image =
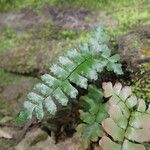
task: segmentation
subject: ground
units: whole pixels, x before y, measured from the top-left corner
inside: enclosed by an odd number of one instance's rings
[[[134,30],[134,28],[144,25],[150,24],[150,2],[147,0],[92,0],[88,0],[85,2],[81,0],[48,0],[44,1],[40,0],[26,0],[23,2],[16,0],[13,3],[9,3],[9,0],[4,1],[8,1],[7,5],[0,1],[0,56],[0,124],[1,126],[0,131],[7,131],[4,127],[14,130],[9,132],[11,138],[11,136],[13,131],[20,130],[15,126],[14,119],[19,111],[22,101],[26,98],[26,94],[31,90],[34,84],[38,79],[40,75],[47,71],[50,64],[56,59],[59,54],[64,52],[66,49],[74,47],[78,43],[87,39],[90,31],[100,24],[104,24],[106,30],[111,37],[112,44],[115,48],[118,47],[116,40],[122,38],[119,36]],[[149,92],[150,83],[147,77],[137,81],[133,80],[128,84],[132,84],[136,94],[141,97],[148,99],[150,91]],[[133,41],[130,46],[139,51],[141,40],[133,35],[131,35]],[[10,149],[12,142],[11,140],[0,139],[0,144],[3,149]],[[147,38],[146,47],[143,48],[143,53],[149,56],[149,38]],[[143,70],[149,70],[149,64],[145,63],[140,69],[143,77]],[[48,134],[46,133],[46,135],[43,143],[52,140],[47,138]],[[33,144],[29,143],[30,147],[37,148],[39,144],[37,143],[37,147]],[[123,49],[116,49],[116,51],[126,50],[126,45]],[[29,135],[27,135],[23,142],[25,143]],[[38,133],[43,135],[43,130]],[[142,88],[143,92],[139,92]],[[35,135],[33,130],[33,135]],[[19,147],[21,143],[16,149]]]

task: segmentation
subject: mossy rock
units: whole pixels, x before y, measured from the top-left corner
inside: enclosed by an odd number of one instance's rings
[[[136,74],[132,73],[135,75],[132,75],[132,83],[133,91],[138,97],[143,99],[149,103],[150,103],[150,63],[148,62],[149,63],[145,63],[139,66],[138,70],[139,68],[139,70]]]
[[[127,69],[130,73],[131,81],[132,79],[131,83],[133,87],[134,93],[139,97],[144,99],[148,102],[150,102],[150,25],[147,25],[136,28],[135,30],[134,30],[118,38],[118,45],[119,49],[118,50],[121,56],[122,56],[122,60],[127,64]]]
[[[147,25],[139,27],[132,31],[123,35],[118,38],[118,51],[122,57],[123,60],[127,62],[128,65],[134,66],[134,67],[139,65],[140,64],[144,64],[142,63],[149,62],[150,60],[150,25]]]
[[[12,144],[11,144],[10,140],[2,139],[0,139],[0,149],[3,150],[13,150]]]
[[[12,81],[6,84],[0,84],[1,89],[0,90],[0,125],[3,118],[4,119],[6,117],[12,117],[13,119],[12,119],[14,123],[14,119],[16,117],[21,107],[22,103],[25,99],[27,94],[33,87],[33,86],[38,80],[34,78],[29,77],[25,77],[21,76],[22,77],[17,77],[17,80]],[[9,121],[10,119],[7,119]],[[6,120],[5,122],[7,122]]]

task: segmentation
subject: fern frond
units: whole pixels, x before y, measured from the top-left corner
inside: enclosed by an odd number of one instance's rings
[[[41,77],[43,83],[39,83],[35,85],[34,92],[29,93],[27,101],[25,101],[24,105],[24,109],[25,109],[24,113],[28,115],[27,119],[31,119],[33,114],[40,120],[44,117],[45,110],[49,112],[50,115],[54,115],[57,110],[57,102],[64,106],[66,106],[70,98],[75,98],[78,94],[78,90],[70,84],[73,83],[82,88],[87,89],[88,84],[88,80],[96,80],[98,77],[98,73],[102,72],[105,68],[110,71],[113,71],[118,74],[122,74],[121,65],[117,63],[119,56],[115,55],[111,56],[111,51],[106,44],[108,41],[108,36],[106,35],[101,27],[96,29],[96,30],[89,41],[81,44],[78,49],[69,50],[65,56],[60,56],[57,64],[53,64],[50,68],[50,74],[46,74]],[[24,120],[20,117],[25,115],[23,115],[19,116],[21,121]]]
[[[106,134],[103,136],[99,143],[103,150],[146,150],[145,146],[143,145],[147,142],[150,142],[150,104],[147,109],[145,101],[141,99],[138,100],[135,96],[132,96],[131,88],[127,86],[123,87],[120,83],[116,83],[113,87],[112,83],[108,82],[103,84],[104,93],[104,97],[109,98],[108,104],[109,102],[109,107],[108,111],[107,111],[110,117],[102,121],[102,126]]]
[[[84,96],[81,97],[80,100],[83,105],[84,111],[80,111],[80,119],[81,119],[83,123],[79,124],[77,128],[77,130],[81,135],[84,139],[85,140],[89,143],[92,141],[97,141],[99,137],[101,137],[103,132],[102,127],[100,123],[107,117],[107,113],[105,109],[106,109],[107,105],[105,104],[103,104],[103,95],[102,90],[98,89],[94,86],[93,85],[89,85],[88,90],[88,95]]]

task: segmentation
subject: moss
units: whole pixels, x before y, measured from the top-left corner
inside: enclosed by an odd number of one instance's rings
[[[8,102],[7,103],[4,99],[0,99],[0,108],[1,112],[0,113],[2,113],[4,115],[13,116],[14,117],[16,115],[14,111]],[[1,118],[0,119],[1,119],[5,116],[1,116]]]
[[[146,48],[142,49],[142,54],[145,56],[150,56],[150,47],[148,48]]]
[[[13,149],[11,145],[12,144],[12,140],[10,143],[10,140],[2,139],[1,137],[0,142],[0,144],[1,150],[8,150],[9,148],[9,150]]]
[[[132,85],[133,87],[133,92],[136,94],[134,95],[138,95],[136,96],[143,99],[147,102],[150,102],[150,79],[146,79],[148,80],[140,80],[137,82],[136,82]]]
[[[2,69],[0,69],[0,84],[1,86],[11,83],[15,81],[19,78],[19,75],[14,74],[9,72],[7,72]]]
[[[116,37],[130,31],[135,27],[142,25],[149,24],[150,22],[149,17],[150,19],[149,6],[150,5],[149,3],[145,1],[145,4],[144,1],[140,1],[142,2],[137,2],[136,5],[132,5],[127,7],[122,7],[114,12],[112,12],[112,17],[113,15],[114,19],[118,20],[118,24],[114,30],[110,30],[111,34],[110,32],[111,36],[112,36]]]
[[[135,94],[136,95],[140,98],[144,99],[146,102],[150,102],[150,75],[149,77],[150,69],[150,63],[144,63],[144,64],[140,66],[139,71],[140,69],[140,73],[137,75],[141,78],[138,78],[138,80],[133,80],[132,83],[133,81],[132,87],[133,85],[133,90]]]
[[[125,8],[121,11],[118,11],[118,12],[114,14],[114,17],[118,20],[119,24],[118,29],[117,29],[120,35],[123,32],[125,32],[130,29],[134,26],[138,26],[137,25],[150,23],[149,19],[150,17],[150,12],[149,14],[148,9],[143,10],[145,9],[144,8],[141,10],[140,11],[138,7],[135,7],[131,8]]]
[[[34,8],[37,13],[41,12],[41,6],[45,4],[48,4],[52,6],[67,7],[82,7],[90,9],[96,9],[100,8],[107,9],[109,11],[113,11],[115,9],[119,9],[121,7],[126,7],[130,5],[133,5],[140,2],[141,3],[146,1],[144,0],[109,0],[85,0],[87,1],[79,0],[23,0],[25,1],[16,0],[10,1],[12,0],[1,0],[0,3],[0,10],[3,11],[7,11],[25,8],[30,7]]]
[[[0,48],[4,56],[3,57],[0,64],[6,70],[23,74],[29,74],[36,75],[40,73],[43,73],[48,68],[49,64],[56,55],[57,54],[63,52],[65,48],[74,47],[71,45],[74,45],[79,42],[87,38],[88,33],[84,32],[80,32],[67,29],[65,29],[55,26],[50,23],[46,23],[40,28],[34,28],[20,34],[15,34],[12,30],[8,32],[7,30],[3,32],[4,39],[7,39],[7,41],[15,41],[12,47],[12,45],[7,47],[7,50],[3,47],[7,45],[4,41],[0,44],[5,45]],[[9,54],[4,52],[9,51]]]
[[[8,27],[1,33],[0,40],[0,52],[2,52],[10,49],[15,47],[16,45],[16,35],[17,37],[15,30],[9,27]]]
[[[74,31],[70,29],[65,29],[52,25],[52,24],[50,21],[49,23],[45,23],[40,30],[41,31],[33,31],[33,35],[36,35],[36,38],[51,40],[50,39],[56,40],[69,39],[74,39],[76,38],[81,34],[83,33],[81,32]]]

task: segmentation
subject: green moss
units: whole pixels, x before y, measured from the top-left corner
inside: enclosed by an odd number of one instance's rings
[[[147,102],[150,102],[150,79],[146,79],[148,80],[140,80],[137,82],[136,82],[132,85],[133,89],[133,92],[136,94],[134,95],[138,95],[136,96],[143,99]]]
[[[28,7],[32,7],[35,8],[35,11],[39,12],[41,11],[41,7],[39,7],[45,4],[48,4],[52,6],[69,7],[82,7],[92,9],[104,8],[110,11],[116,9],[116,8],[119,9],[121,7],[126,7],[130,5],[133,5],[140,2],[145,2],[145,0],[111,0],[85,0],[87,1],[79,0],[23,0],[25,1],[16,0],[10,1],[12,0],[0,0],[0,5],[1,11],[9,11],[13,9],[19,9]]]
[[[11,140],[7,140],[2,138],[0,140],[0,146],[2,150],[7,150],[12,148],[11,144],[13,143],[9,141]]]
[[[65,29],[55,26],[50,23],[46,23],[40,28],[33,28],[27,31],[20,34],[16,34],[13,30],[14,29],[4,31],[2,36],[0,52],[5,53],[5,57],[2,61],[2,63],[5,69],[11,71],[21,73],[25,73],[30,74],[40,70],[42,73],[49,65],[49,64],[56,55],[57,54],[63,52],[65,48],[73,47],[76,43],[80,42],[87,38],[88,34],[87,32],[82,32],[74,31],[70,29]],[[14,41],[13,44],[8,46],[8,42],[6,44],[3,39],[7,39],[6,41]],[[6,50],[7,52],[8,50],[11,55],[9,55],[9,60],[8,62]],[[7,49],[4,47],[7,46]],[[37,61],[40,60],[41,62]]]
[[[51,21],[50,23],[48,23],[44,24],[39,32],[35,31],[32,33],[37,36],[36,37],[41,39],[45,39],[50,40],[48,39],[57,40],[72,39],[78,38],[78,36],[81,36],[79,35],[83,33],[81,32],[74,31],[70,29],[65,29],[52,25]]]
[[[2,69],[0,69],[0,85],[3,85],[16,81],[19,77],[20,76],[9,72],[7,72]]]
[[[124,8],[123,10],[119,11],[118,12],[114,14],[114,17],[117,19],[119,24],[116,30],[119,33],[117,34],[121,34],[125,32],[126,32],[135,26],[142,24],[143,26],[143,24],[147,24],[150,23],[149,17],[150,19],[150,14],[148,10],[149,9],[144,9],[144,7],[141,11],[138,7],[130,7],[128,8]]]
[[[150,78],[149,74],[150,70],[150,63],[145,63],[139,67],[140,73],[137,75],[141,78],[138,78],[138,80],[134,80],[132,81],[133,83],[133,90],[135,94],[136,95],[140,98],[144,99],[145,101],[150,102]]]
[[[7,27],[1,34],[0,39],[0,52],[2,52],[15,47],[16,45],[16,35],[17,37],[15,30],[11,28]]]

